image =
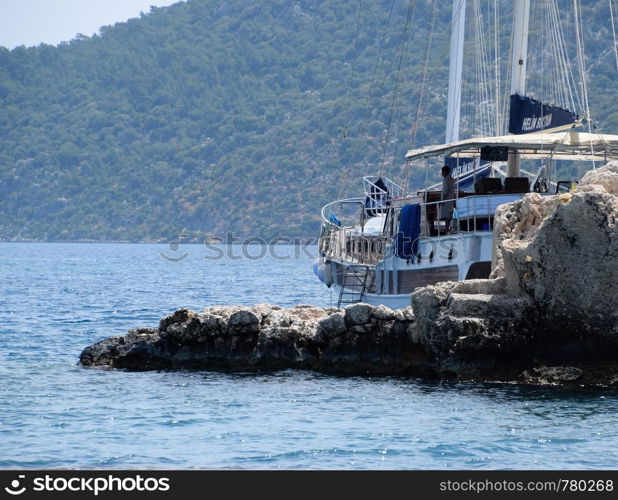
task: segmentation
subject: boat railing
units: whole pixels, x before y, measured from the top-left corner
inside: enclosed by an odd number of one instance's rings
[[[463,232],[478,231],[494,231],[494,214],[499,205],[520,199],[525,193],[517,193],[507,194],[501,193],[499,194],[486,194],[480,195],[472,194],[454,199],[431,202],[421,204],[422,210],[422,222],[424,226],[424,235],[431,236],[438,236]],[[440,217],[441,207],[447,203],[452,206],[450,231],[447,232]]]
[[[373,192],[379,191],[391,193],[390,194],[393,198],[403,197],[407,194],[404,188],[393,181],[385,177],[373,176],[365,176],[363,179],[365,194],[367,195]],[[386,189],[379,187],[379,180],[383,181],[381,183]]]
[[[420,203],[421,211],[421,222],[423,229],[420,236],[442,236],[448,234],[458,233],[460,229],[458,224],[457,211],[456,207],[457,199],[451,199],[432,202]],[[446,228],[446,222],[440,217],[443,206],[448,204],[451,208],[451,225],[448,232]],[[444,221],[444,227],[442,224]]]
[[[321,255],[357,264],[374,265],[384,259],[388,248],[392,247],[396,231],[384,230],[379,234],[367,234],[364,230],[367,217],[364,207],[364,198],[353,198],[330,203],[322,209],[322,229],[319,245]],[[517,199],[520,195],[514,194],[505,199],[505,195],[490,194],[488,195],[473,195],[419,204],[421,208],[421,230],[418,238],[443,236],[475,231],[492,231],[494,224],[494,213],[498,205]],[[359,204],[359,224],[345,226],[331,217],[336,206],[342,206],[346,204]],[[452,206],[451,224],[448,232],[444,221],[440,216],[441,208],[447,203]],[[393,227],[398,227],[398,218],[395,214]],[[396,207],[392,209],[396,213],[402,207]],[[385,222],[388,226],[388,216]]]
[[[344,228],[338,227],[334,228],[326,224],[323,224],[319,247],[321,255],[360,265],[374,265],[383,260],[387,246],[391,243],[392,239],[388,236],[383,234],[375,235],[369,235],[361,233],[358,229]]]
[[[359,197],[355,198],[343,199],[331,202],[324,206],[321,211],[321,215],[323,223],[333,226],[333,227],[344,228],[343,222],[339,220],[336,214],[336,208],[342,208],[346,205],[359,205],[360,210],[359,211],[361,223],[362,224],[364,217],[363,208],[364,210],[364,199]],[[356,224],[346,227],[352,228],[356,226]]]
[[[389,239],[383,234],[374,235],[364,234],[365,224],[368,217],[365,207],[365,198],[350,198],[332,202],[322,207],[322,228],[319,243],[319,254],[363,265],[375,265],[383,258],[385,246]],[[346,206],[358,205],[359,215],[357,222],[352,225],[346,225],[336,216],[336,208],[342,209]]]
[[[366,199],[373,209],[386,209],[390,200],[395,199],[404,198],[407,194],[405,189],[391,180],[385,177],[373,176],[365,176],[363,179],[363,183]]]

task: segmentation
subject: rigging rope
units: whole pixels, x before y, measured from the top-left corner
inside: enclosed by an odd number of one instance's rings
[[[588,122],[588,129],[589,133],[592,133],[591,126],[591,120],[589,110],[587,87],[587,81],[585,69],[584,52],[584,44],[581,17],[581,5],[579,0],[573,0],[575,13],[577,49],[580,71],[580,77],[586,117]],[[594,156],[594,148],[591,136],[591,151]],[[595,162],[593,159],[592,164],[594,170],[595,168]]]
[[[350,116],[351,102],[353,83],[355,71],[357,54],[358,48],[358,42],[360,27],[360,22],[362,6],[362,0],[359,0],[356,21],[356,29],[352,63],[349,86],[348,98],[347,103],[347,110],[348,120],[350,120]],[[347,138],[348,129],[348,125],[344,129],[344,133],[343,138]]]
[[[499,46],[498,27],[499,11],[498,4],[497,0],[494,4],[494,61],[495,105],[496,135],[503,135],[503,127],[500,102],[500,71],[499,64],[500,60],[499,55]]]
[[[557,0],[553,0],[553,7],[552,11],[559,39],[558,47],[561,55],[561,64],[563,69],[562,74],[567,75],[567,86],[570,98],[572,111],[584,109],[579,93],[575,91],[576,86],[576,82],[566,49],[566,44],[563,29],[559,19],[559,8],[557,4]]]
[[[562,27],[559,17],[559,9],[556,0],[552,0],[549,4],[549,20],[556,60],[556,74],[561,75],[562,81],[558,84],[561,91],[561,100],[559,104],[573,111],[582,109],[579,95],[574,89],[576,85],[566,48],[566,44]],[[577,105],[576,107],[575,98],[577,99]]]
[[[482,60],[482,56],[480,48],[479,31],[478,26],[479,22],[477,8],[479,3],[473,0],[473,4],[474,14],[473,19],[474,36],[473,40],[476,58],[475,56],[474,59],[475,79],[476,85],[474,85],[475,95],[475,101],[477,105],[478,115],[478,123],[475,119],[476,130],[474,132],[475,135],[483,135],[482,126],[483,128],[483,94],[482,96],[483,83],[481,75],[481,68],[483,64]]]
[[[412,126],[411,148],[415,147],[416,138],[418,130],[418,126],[421,118],[422,104],[424,96],[430,56],[436,16],[436,0],[433,0],[432,5],[432,16],[426,48],[422,74],[421,85],[419,93],[419,99],[417,105],[415,116],[415,120]]]
[[[574,109],[570,106],[570,102],[567,89],[571,86],[568,79],[568,73],[564,73],[561,68],[560,47],[561,42],[557,25],[557,21],[554,22],[553,10],[554,0],[547,0],[546,19],[546,24],[549,28],[549,36],[548,43],[551,48],[551,56],[550,61],[551,65],[550,72],[555,77],[551,78],[553,103],[569,109]]]
[[[401,47],[397,72],[393,93],[387,126],[387,130],[385,137],[382,162],[381,164],[379,176],[382,177],[386,159],[390,130],[394,109],[400,77],[403,59],[403,57],[407,43],[409,28],[416,4],[416,0],[410,0],[409,3],[404,33],[400,47]]]
[[[414,122],[412,125],[412,135],[410,147],[411,149],[415,146],[417,134],[422,115],[422,105],[425,93],[426,82],[429,64],[429,59],[431,51],[432,40],[433,36],[436,16],[436,10],[437,0],[433,0],[432,5],[432,15],[429,33],[426,46],[422,75],[421,86],[419,92],[419,98],[417,104]],[[409,184],[409,178],[411,165],[409,161],[407,161],[404,168],[404,172],[402,185],[407,191]]]
[[[500,88],[502,84],[500,76],[501,71],[500,56],[498,9],[497,2],[488,1],[484,4],[479,0],[472,0],[471,5],[471,14],[468,18],[466,32],[471,35],[466,42],[466,48],[464,52],[464,72],[462,79],[461,121],[462,125],[461,133],[462,137],[473,135],[496,135],[500,133],[503,122],[502,113],[508,106],[502,106]],[[494,21],[495,27],[491,26]]]
[[[489,75],[489,62],[487,46],[485,38],[485,33],[483,17],[478,0],[474,0],[477,15],[476,20],[481,58],[481,65],[480,69],[481,75],[481,88],[483,100],[483,107],[480,109],[484,110],[483,117],[483,126],[482,131],[483,135],[494,135],[497,129],[497,125],[493,121],[493,115],[491,109],[493,102],[493,97],[491,94],[492,87]]]
[[[405,104],[396,105],[396,118],[393,137],[398,138],[402,119],[404,114]],[[407,75],[410,68],[408,62],[410,55],[410,48],[406,49],[403,64],[403,76],[402,81],[403,83],[407,82]],[[394,166],[394,160],[400,157],[399,154],[398,148],[400,141],[394,141],[391,159],[393,160],[390,165]],[[407,46],[410,47],[412,41],[415,37],[415,32],[410,32],[406,41]],[[405,156],[405,143],[404,146],[404,150],[401,156]],[[395,171],[391,176],[395,177]],[[401,100],[400,94],[397,99]],[[406,164],[404,164],[404,172],[405,170]],[[406,117],[408,114],[406,111]]]
[[[508,125],[508,116],[510,105],[511,72],[512,71],[506,71],[506,77],[504,81],[504,86],[501,95],[502,95],[503,103],[502,107],[504,115],[504,128],[506,133]],[[506,60],[511,62],[514,48],[515,28],[514,22],[511,25],[511,33],[509,41],[509,47],[507,56]]]
[[[612,4],[612,0],[609,0],[609,5],[611,22],[613,38],[613,43],[614,53],[616,61],[616,66],[618,70],[618,46],[616,40],[616,34],[614,17],[614,13]]]
[[[372,74],[370,86],[367,95],[364,106],[365,110],[367,108],[372,97],[372,92],[376,85],[378,69],[382,60],[381,58],[387,36],[393,15],[395,5],[398,0],[393,0],[391,6],[387,20],[382,35],[380,44],[376,58],[376,62]],[[353,166],[357,151],[360,143],[361,137],[363,137],[368,125],[369,120],[365,121],[354,140],[349,162],[346,167],[343,167],[337,199],[342,197],[345,186],[345,181],[348,180],[350,172]]]

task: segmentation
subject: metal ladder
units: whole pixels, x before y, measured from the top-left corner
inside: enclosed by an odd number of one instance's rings
[[[368,266],[360,265],[353,265],[349,266],[345,266],[345,268],[340,289],[337,307],[340,308],[342,304],[350,304],[362,302],[363,297],[366,290],[368,274]]]

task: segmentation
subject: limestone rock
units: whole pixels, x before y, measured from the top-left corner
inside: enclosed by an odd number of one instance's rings
[[[618,196],[618,161],[613,161],[600,168],[588,171],[581,179],[577,188],[577,191],[587,191],[589,186],[593,186],[592,190],[601,191],[601,187],[605,192]]]
[[[441,328],[439,320],[443,314],[451,291],[456,286],[456,282],[444,282],[417,289],[412,295],[412,301],[418,328],[421,333],[420,337],[432,352],[438,353],[448,349],[450,332]]]
[[[170,339],[179,344],[186,344],[197,343],[204,339],[202,336],[204,324],[204,319],[194,314],[191,315],[189,320],[182,322],[173,323],[167,326],[166,333],[166,338]]]
[[[248,334],[256,333],[260,330],[261,316],[256,315],[252,310],[241,309],[231,314],[228,320],[228,330],[241,334],[247,333]]]
[[[170,315],[160,320],[159,327],[160,331],[166,331],[168,325],[172,324],[185,322],[189,320],[194,316],[195,316],[195,312],[185,308],[177,310]]]
[[[111,366],[122,368],[138,367],[139,371],[159,368],[164,361],[158,357],[160,338],[156,329],[136,329],[130,331],[127,335],[120,337],[112,337],[84,349],[80,356],[80,364],[87,366]]]
[[[496,212],[494,220],[494,236],[491,278],[504,277],[503,247],[506,241],[510,246],[517,246],[519,242],[529,240],[534,236],[546,218],[555,210],[559,203],[559,196],[542,196],[536,192],[525,195],[521,200],[499,206]]]
[[[429,358],[417,335],[414,315],[410,309],[395,312],[385,307],[373,307],[366,304],[357,304],[344,310],[301,305],[286,309],[266,304],[259,304],[253,307],[217,306],[207,308],[201,313],[182,309],[161,320],[159,329],[144,329],[130,332],[126,336],[107,339],[85,349],[80,358],[81,365],[90,366],[107,366],[137,370],[168,368],[199,369],[235,371],[292,368],[313,369],[333,373],[358,374],[392,374],[429,372],[431,368]]]
[[[344,313],[342,312],[336,312],[320,320],[319,320],[317,328],[318,330],[317,334],[321,336],[318,341],[322,343],[339,335],[347,331]],[[321,339],[323,335],[325,339]]]
[[[372,309],[371,316],[379,320],[390,320],[395,319],[395,315],[393,310],[384,305],[379,305]]]
[[[346,307],[345,312],[346,324],[351,325],[361,325],[367,323],[369,319],[372,308],[369,304],[359,303]]]
[[[607,382],[618,367],[614,354],[618,348],[618,197],[610,193],[618,176],[618,164],[610,164],[587,175],[574,192],[544,197],[534,193],[527,195],[521,200],[501,206],[495,217],[494,279],[444,283],[417,289],[412,296],[417,321],[416,336],[427,344],[440,373],[466,379],[518,380],[525,383],[540,383],[550,379],[564,384],[580,380],[555,371],[545,373],[530,372],[526,367],[540,360],[549,364],[562,363],[582,372],[581,380],[589,382],[602,380]]]
[[[607,193],[591,192],[574,192],[570,203],[557,205],[555,212],[543,222],[543,230],[529,240],[520,241],[504,240],[502,246],[507,287],[513,293],[527,294],[531,298],[546,320],[563,329],[585,332],[596,332],[601,335],[618,336],[618,197]]]

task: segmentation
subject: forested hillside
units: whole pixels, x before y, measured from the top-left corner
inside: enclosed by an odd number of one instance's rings
[[[333,0],[190,0],[165,8],[154,8],[142,17],[101,29],[99,36],[77,38],[57,46],[20,47],[10,51],[0,47],[0,240],[93,241],[168,241],[183,232],[198,240],[232,231],[239,236],[317,236],[320,206],[336,197],[358,194],[361,175],[383,173],[398,179],[403,175],[403,155],[411,141],[432,18],[434,27],[421,118],[414,143],[441,142],[444,137],[451,3],[429,1],[383,0],[360,2]],[[584,2],[586,48],[592,112],[603,132],[618,131],[617,73],[607,2]],[[411,183],[419,183],[425,172],[412,172]],[[507,46],[510,33],[506,28],[500,42]]]

